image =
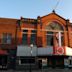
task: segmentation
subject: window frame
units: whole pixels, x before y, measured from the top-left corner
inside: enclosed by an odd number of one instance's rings
[[[28,45],[28,30],[26,30],[24,29],[22,30],[22,43],[23,45]],[[27,35],[25,36],[24,40],[23,40],[23,35]],[[25,40],[25,41],[24,40]],[[24,42],[23,41],[24,41]]]
[[[30,44],[36,45],[36,44],[37,32],[36,30],[31,30],[31,35],[30,40]]]
[[[49,31],[53,32],[53,37],[52,35],[53,39],[53,47],[55,43],[54,44],[55,37],[54,33],[57,32],[58,34],[59,31],[64,33],[64,32],[64,30],[62,26],[62,25],[55,21],[51,21],[53,22],[49,22],[48,27],[47,25],[45,29],[47,29],[45,30],[49,32]],[[63,47],[64,44],[63,38],[64,40],[64,34],[63,35],[62,37],[61,35],[61,42],[63,42],[63,43],[61,43]],[[48,46],[50,45],[47,45],[48,41],[46,40],[46,45]],[[45,33],[47,34],[47,32]],[[47,40],[47,36],[46,37]]]
[[[12,43],[12,34],[11,33],[4,33],[2,34],[1,42],[2,44],[11,44]],[[7,35],[4,37],[4,35]],[[10,37],[8,37],[10,35]],[[5,41],[4,41],[5,38]],[[8,39],[10,39],[8,40]],[[11,40],[9,41],[9,40]]]
[[[22,65],[26,65],[30,64],[35,64],[36,62],[35,58],[23,58],[19,58],[19,63],[17,64]],[[22,60],[25,60],[24,64],[23,62],[22,64]],[[35,62],[31,61],[31,62],[29,61],[33,59],[34,61]],[[34,63],[32,63],[32,62],[33,62]]]

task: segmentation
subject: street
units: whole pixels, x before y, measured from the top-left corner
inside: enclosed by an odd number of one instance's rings
[[[31,72],[72,72],[72,69],[44,69],[42,70],[32,70]],[[0,72],[30,72],[29,70],[16,71],[17,70],[0,70]]]

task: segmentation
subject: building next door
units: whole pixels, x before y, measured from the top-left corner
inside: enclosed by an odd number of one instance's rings
[[[9,56],[5,55],[0,55],[0,69],[7,69],[7,65],[8,61],[7,63],[7,57]]]
[[[0,69],[7,69],[8,59],[8,54],[6,50],[0,50]]]

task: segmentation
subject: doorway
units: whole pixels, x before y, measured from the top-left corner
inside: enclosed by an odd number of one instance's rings
[[[0,58],[0,69],[7,69],[8,59],[7,61],[8,56],[6,55],[1,55]]]

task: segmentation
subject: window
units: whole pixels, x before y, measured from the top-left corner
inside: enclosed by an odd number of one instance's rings
[[[28,33],[27,35],[28,30],[23,30],[22,40],[22,44],[27,45],[27,37]]]
[[[53,32],[47,32],[46,37],[47,42],[47,46],[53,46]]]
[[[61,33],[61,44],[63,47],[64,43],[64,33]]]
[[[56,45],[56,46],[60,46],[58,45],[63,46],[64,44],[63,40],[64,42],[64,32],[62,31],[64,31],[62,26],[58,23],[53,21],[54,22],[50,22],[48,26],[46,26],[46,30],[48,30],[46,33],[46,41],[48,46],[53,46],[53,44],[57,44]],[[56,36],[57,33],[58,36]],[[55,40],[55,43],[54,42]]]
[[[58,46],[63,46],[64,45],[64,33],[63,32],[60,32],[60,34],[59,34],[59,32],[55,32],[56,35],[55,36],[56,37],[56,42],[58,44]],[[60,36],[59,36],[60,35]]]
[[[7,42],[8,44],[11,43],[12,36],[10,35],[12,34],[7,34]]]
[[[12,35],[7,33],[3,33],[2,39],[2,43],[5,43],[10,44],[11,43]]]
[[[30,43],[36,45],[36,30],[32,30],[31,32],[31,36]]]
[[[35,62],[35,58],[22,58],[18,61],[20,61],[20,64],[31,64],[29,63],[34,64]]]
[[[23,30],[24,33],[27,33],[29,31],[27,30]]]
[[[72,65],[72,60],[69,60],[69,65]]]
[[[46,29],[51,30],[58,30],[63,31],[63,28],[59,23],[55,22],[50,22],[48,26],[46,26]]]

